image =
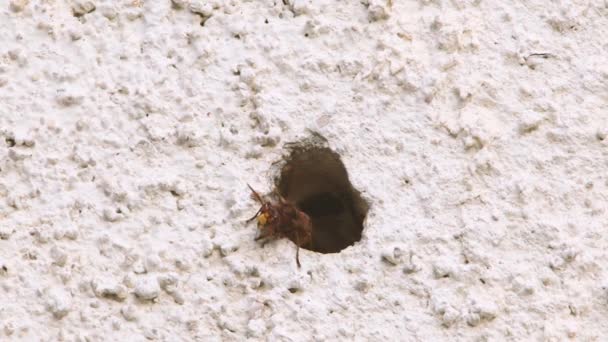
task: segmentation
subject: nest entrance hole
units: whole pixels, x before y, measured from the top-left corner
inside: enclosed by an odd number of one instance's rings
[[[293,203],[310,217],[313,225],[312,244],[300,247],[320,253],[337,253],[359,241],[362,235],[363,223],[369,207],[367,203],[349,181],[348,173],[338,154],[327,147],[312,147],[294,147],[281,170],[278,182],[278,190],[282,196]]]

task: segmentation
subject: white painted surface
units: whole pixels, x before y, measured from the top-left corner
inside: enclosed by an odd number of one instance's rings
[[[0,292],[0,340],[230,340],[257,339],[302,341],[317,340],[605,340],[608,335],[607,311],[608,143],[608,7],[604,1],[381,1],[231,1],[161,0],[99,1],[8,0],[0,4]],[[354,184],[372,204],[362,242],[334,256],[301,251],[302,270],[295,268],[293,243],[280,241],[261,247],[253,241],[255,227],[242,223],[257,210],[245,183],[268,191],[271,185],[269,165],[280,158],[283,144],[306,136],[308,130],[319,131],[342,156]]]

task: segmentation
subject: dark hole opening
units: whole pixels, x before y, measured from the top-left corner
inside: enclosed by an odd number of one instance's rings
[[[363,223],[369,207],[358,191],[351,185],[347,171],[338,154],[327,147],[294,147],[281,171],[278,186],[279,191],[283,197],[294,203],[310,217],[313,226],[312,243],[301,247],[321,253],[336,253],[352,245],[361,239],[363,228]]]
[[[318,216],[331,215],[337,215],[341,214],[344,210],[344,206],[342,202],[335,194],[329,193],[321,193],[308,198],[300,202],[299,205],[300,209],[310,215],[318,217]]]

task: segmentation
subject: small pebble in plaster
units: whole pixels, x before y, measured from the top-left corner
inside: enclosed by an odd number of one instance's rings
[[[260,338],[263,336],[267,329],[265,322],[261,319],[250,319],[247,325],[247,335],[250,337]]]
[[[403,271],[406,274],[411,274],[419,271],[421,268],[418,261],[418,257],[415,256],[413,252],[410,251],[409,258],[404,264]]]
[[[97,297],[104,298],[113,299],[119,301],[123,301],[127,296],[127,290],[125,286],[111,279],[99,278],[91,281],[91,287],[93,291]]]
[[[61,267],[65,266],[65,265],[67,261],[67,255],[66,251],[59,247],[55,246],[53,246],[50,251],[50,255],[53,260],[53,264]]]
[[[149,276],[151,277],[146,277],[142,278],[137,281],[134,293],[139,299],[146,300],[152,300],[158,297],[160,293],[160,289],[159,282],[156,278]]]
[[[597,140],[602,141],[604,141],[608,135],[608,128],[601,128],[597,130],[596,135]]]
[[[457,275],[459,272],[457,265],[448,260],[442,260],[439,260],[433,264],[433,274],[436,279],[453,277]]]
[[[30,0],[11,0],[10,2],[10,6],[9,6],[12,11],[16,13],[19,12],[23,11],[26,6],[28,5],[29,1]]]
[[[59,288],[53,288],[47,291],[47,308],[53,315],[56,319],[60,319],[66,316],[69,312],[71,308],[72,304],[72,298],[69,292]]]
[[[527,111],[522,114],[521,120],[519,126],[519,131],[521,135],[525,134],[530,133],[538,129],[544,118],[539,113],[532,111]]]
[[[463,315],[466,322],[471,326],[476,326],[483,321],[490,321],[496,318],[498,314],[498,308],[496,304],[488,300],[483,300],[479,298],[469,298],[468,308],[467,312]]]
[[[88,1],[78,0],[76,1],[75,1],[72,7],[72,11],[74,16],[76,17],[80,17],[86,14],[93,12],[96,8],[95,4],[91,1]]]
[[[392,6],[392,0],[368,0],[366,2],[370,21],[374,22],[375,21],[385,20],[389,18],[390,14],[390,10]]]
[[[403,252],[400,247],[394,246],[396,247],[391,247],[386,250],[382,253],[382,260],[392,265],[397,265],[401,263],[402,261]]]
[[[15,231],[7,227],[0,227],[0,239],[3,240],[8,240],[12,234]]]
[[[133,321],[137,320],[137,313],[135,307],[131,305],[127,305],[127,306],[122,307],[120,311],[125,320],[129,321]]]

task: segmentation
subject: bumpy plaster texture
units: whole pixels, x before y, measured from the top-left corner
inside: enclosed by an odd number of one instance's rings
[[[604,340],[608,335],[607,210],[608,176],[608,7],[604,1],[365,0],[358,1],[82,0],[8,0],[0,3],[0,328],[1,340],[228,340],[259,339],[305,341],[314,340]],[[274,185],[271,165],[285,156],[284,144],[304,139],[319,133],[341,157],[353,185],[370,205],[360,241],[338,253],[324,254],[301,249],[302,269],[293,263],[294,244],[285,238],[262,246],[253,241],[257,228],[243,223],[257,208],[245,184],[270,191]]]

